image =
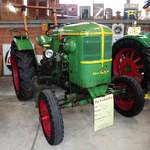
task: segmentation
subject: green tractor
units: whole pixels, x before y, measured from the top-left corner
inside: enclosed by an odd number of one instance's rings
[[[125,75],[130,76],[139,82],[145,91],[149,91],[150,89],[150,33],[142,33],[139,35],[129,35],[125,36],[121,39],[114,43],[113,48],[113,75],[118,76]]]
[[[114,42],[112,55],[113,59],[113,75],[116,76],[126,75],[131,77],[138,81],[144,89],[145,93],[149,91],[150,91],[150,32],[148,33],[141,33],[138,35],[127,35],[122,38],[115,43]],[[148,0],[147,0],[144,5],[143,8],[146,9],[150,6],[150,1]],[[146,96],[149,98],[150,100],[150,96]]]
[[[93,104],[95,98],[107,95],[108,94],[113,93],[116,110],[123,115],[129,117],[135,116],[141,112],[144,106],[144,97],[142,89],[138,82],[132,78],[127,76],[121,76],[113,79],[111,78],[112,70],[111,72],[112,60],[112,32],[108,27],[92,22],[86,22],[66,26],[59,28],[57,27],[45,35],[39,36],[37,38],[38,44],[43,47],[44,51],[40,66],[37,62],[35,50],[29,36],[14,36],[11,47],[11,59],[13,75],[13,80],[16,93],[19,100],[27,100],[34,97],[34,77],[36,77],[39,82],[42,80],[49,84],[49,88],[43,90],[39,93],[38,100],[38,104],[40,120],[44,134],[49,144],[56,145],[62,141],[64,136],[64,129],[61,108],[80,105],[89,103]],[[62,94],[61,99],[58,95],[61,93],[56,91],[57,90],[50,85],[56,85],[62,89]]]

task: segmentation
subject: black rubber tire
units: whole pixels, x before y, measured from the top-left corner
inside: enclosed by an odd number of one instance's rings
[[[116,96],[117,96],[119,95],[114,96],[115,105],[115,109],[121,114],[127,117],[132,117],[140,113],[143,109],[145,100],[144,99],[144,94],[142,89],[139,83],[134,79],[128,76],[120,76],[122,77],[117,77],[113,79],[114,88],[117,84],[122,83],[128,85],[126,86],[131,88],[126,91],[128,93],[125,93],[125,97],[126,97],[130,94],[132,93],[132,95],[134,98],[134,103],[133,107],[129,110],[127,111],[121,109],[121,107],[120,109],[116,103]],[[124,99],[122,100],[126,100],[128,99]]]
[[[23,51],[18,51],[16,46],[14,42],[13,41],[11,48],[11,60],[12,62],[12,57],[15,57],[15,60],[17,65],[19,78],[20,84],[20,90],[18,90],[16,89],[14,79],[15,81],[13,74],[13,66],[12,69],[12,73],[14,86],[17,98],[21,101],[24,101],[32,99],[34,96],[34,83],[33,78],[35,74],[36,70],[34,55],[32,51],[31,50]]]
[[[49,115],[51,119],[50,121],[52,126],[52,133],[51,138],[48,137],[45,132],[43,126],[42,122],[41,122],[43,131],[46,139],[49,144],[52,145],[57,145],[61,143],[64,137],[64,129],[63,120],[60,108],[58,104],[58,102],[56,98],[53,94],[49,89],[47,89],[43,90],[39,95],[38,100],[38,107],[40,103],[40,100],[44,100],[44,101],[46,104],[48,109]],[[39,115],[40,113],[40,107],[39,109]],[[41,121],[41,119],[39,120]]]
[[[123,39],[122,39],[117,42],[113,45],[112,53],[113,61],[112,65],[114,64],[114,60],[119,51],[123,48],[130,48],[136,50],[136,52],[140,57],[141,55],[142,61],[144,64],[144,80],[141,84],[141,86],[145,89],[146,89],[147,92],[148,88],[149,85],[148,84],[150,81],[150,48],[146,48],[137,41],[131,39],[125,38]],[[114,71],[113,73],[113,69],[112,72],[113,76],[115,76]]]

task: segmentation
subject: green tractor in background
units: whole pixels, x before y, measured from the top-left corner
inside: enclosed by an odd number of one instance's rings
[[[112,31],[107,27],[93,22],[69,25],[59,28],[57,27],[45,35],[38,36],[37,39],[38,44],[44,48],[43,57],[40,65],[37,64],[35,49],[29,37],[29,34],[26,35],[14,36],[11,47],[11,59],[13,80],[16,93],[19,100],[28,100],[34,97],[35,88],[34,87],[34,78],[36,76],[37,82],[43,80],[48,82],[49,87],[41,91],[38,97],[38,104],[40,120],[44,134],[49,144],[53,145],[57,145],[63,140],[64,132],[63,121],[61,113],[61,108],[80,105],[89,103],[93,104],[95,98],[107,95],[108,94],[113,93],[116,110],[123,115],[129,117],[135,116],[141,112],[144,106],[144,98],[143,91],[138,82],[132,78],[127,76],[120,76],[112,80],[111,76],[112,74],[111,68],[112,64]],[[56,85],[62,89],[62,94],[61,99],[59,96],[60,92],[58,92],[50,85]]]
[[[134,36],[130,35],[125,36],[121,39],[114,43],[113,48],[113,75],[118,76],[125,75],[130,76],[137,80],[145,90],[145,91],[149,91],[150,89],[150,33],[142,33],[142,34]]]
[[[148,33],[141,33],[138,35],[129,35],[125,36],[116,42],[113,46],[113,74],[114,76],[118,76],[125,75],[130,76],[139,82],[143,88],[145,92],[150,91],[150,32]],[[147,0],[144,5],[143,8],[146,9],[150,6],[150,1],[148,0]],[[146,96],[149,98],[150,98],[150,96]]]
[[[145,93],[149,91],[150,91],[150,32],[148,33],[141,33],[138,35],[129,35],[125,36],[119,40],[115,43],[114,42],[112,55],[113,59],[113,74],[114,76],[118,76],[125,75],[130,76],[139,82],[143,88],[145,92]],[[143,8],[146,9],[150,6],[150,1],[148,0],[147,0],[144,5]],[[149,97],[150,99],[150,96],[148,96]]]

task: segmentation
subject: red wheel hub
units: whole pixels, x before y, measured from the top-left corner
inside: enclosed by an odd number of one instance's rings
[[[121,49],[116,55],[113,62],[113,71],[114,75],[119,76],[123,75],[127,75],[132,77],[136,79],[137,81],[142,82],[144,77],[144,62],[143,64],[142,59],[136,52],[136,51],[130,48],[123,48],[125,49]]]
[[[16,91],[19,92],[20,90],[20,85],[19,74],[18,67],[14,54],[11,56],[11,62],[12,68],[13,72],[12,70],[13,74],[13,78]]]
[[[49,113],[48,108],[44,100],[41,99],[39,105],[40,120],[43,127],[44,132],[48,138],[51,138],[52,132],[51,118]]]
[[[127,92],[128,94],[128,95],[133,94],[132,91],[132,87],[129,87],[129,85],[127,85],[124,83],[118,83],[117,86],[118,89],[123,89],[121,90],[125,89],[126,91],[126,97],[118,95],[115,96],[115,103],[118,108],[124,111],[128,111],[132,110],[133,106],[134,108],[135,102],[135,101],[134,97],[128,97],[127,99]]]
[[[132,99],[130,99],[127,101],[121,98],[116,96],[115,99],[115,103],[119,109],[120,107],[121,110],[128,111],[129,111],[133,108],[134,104],[134,100]]]

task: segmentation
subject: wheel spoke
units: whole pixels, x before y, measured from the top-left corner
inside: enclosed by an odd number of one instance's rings
[[[126,57],[126,54],[122,54],[121,57],[123,59],[127,58]]]
[[[113,65],[113,71],[116,76],[125,75],[126,75],[130,76],[134,78],[141,83],[143,80],[144,76],[141,76],[141,72],[143,72],[144,64],[141,57],[136,51],[136,50],[129,48],[124,48],[119,51],[119,52],[116,56],[113,63],[114,67]],[[135,77],[138,76],[140,76],[139,75],[143,78],[139,80]],[[139,73],[138,75],[135,73]]]
[[[136,72],[135,76],[143,76],[142,73]]]
[[[131,54],[130,59],[134,59],[133,58],[135,54],[135,51],[132,51]]]
[[[134,100],[129,100],[127,101],[118,97],[117,99],[116,97],[116,105],[120,108],[125,111],[127,111],[131,110],[134,104]]]
[[[141,59],[141,57],[139,57],[135,59],[134,62],[135,63],[139,62]]]
[[[140,69],[144,67],[143,63],[142,65],[138,66],[135,67],[138,69]]]
[[[126,52],[125,54],[126,58],[130,58],[130,52]]]

